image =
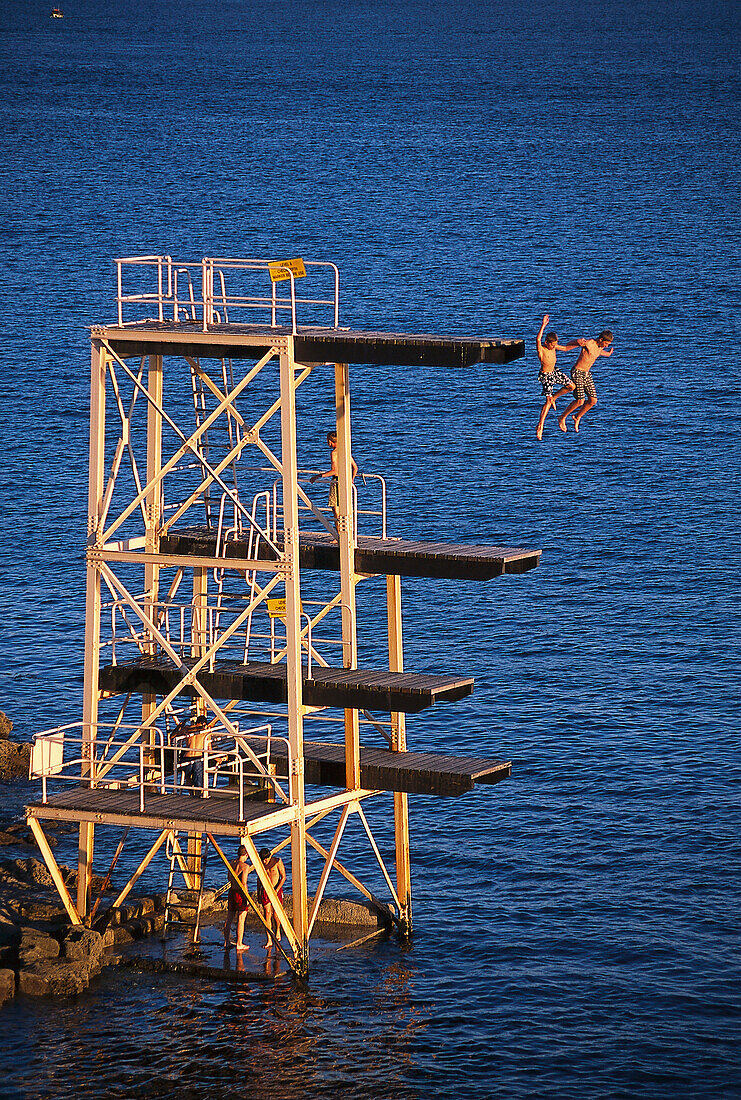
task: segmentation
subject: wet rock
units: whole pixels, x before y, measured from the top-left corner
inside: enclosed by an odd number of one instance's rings
[[[20,970],[18,977],[18,991],[31,996],[66,996],[78,994],[84,991],[89,984],[91,973],[94,969],[88,960],[76,960],[74,961],[47,961],[37,962]]]
[[[0,740],[7,740],[13,728],[13,723],[3,711],[0,711]]]
[[[113,943],[117,946],[130,944],[134,942],[134,937],[127,927],[120,925],[109,930],[113,933]]]
[[[0,969],[0,1005],[12,998],[15,994],[16,979],[15,972],[10,969]]]
[[[34,928],[24,927],[21,931],[20,939],[17,949],[19,966],[23,968],[33,963],[58,957],[60,953],[60,949],[58,941],[45,932]]]
[[[23,848],[31,848],[36,850],[36,844],[29,828],[22,824],[7,824],[3,823],[0,827],[0,847],[17,846]],[[54,845],[57,843],[56,838],[50,838],[50,845]]]
[[[24,744],[0,738],[0,781],[9,781],[19,778],[28,778],[31,748],[30,744]]]
[[[93,963],[99,963],[104,949],[103,937],[96,931],[78,926],[70,926],[66,929],[60,944],[61,953],[63,957],[70,961],[86,959],[90,959]]]

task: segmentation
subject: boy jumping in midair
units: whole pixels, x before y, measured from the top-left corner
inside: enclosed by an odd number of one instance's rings
[[[581,347],[580,355],[571,372],[571,378],[575,385],[575,398],[558,419],[559,426],[563,433],[567,431],[567,417],[574,413],[574,429],[578,434],[580,421],[587,411],[595,406],[597,402],[596,388],[590,371],[595,361],[601,356],[610,357],[615,349],[611,345],[614,337],[610,330],[603,330],[597,338],[575,338],[566,345],[564,350],[572,350]]]
[[[541,441],[546,417],[549,411],[556,408],[556,400],[565,393],[574,392],[575,386],[562,371],[556,369],[556,351],[568,349],[558,344],[556,333],[551,331],[543,337],[544,331],[550,320],[549,315],[545,313],[537,338],[537,352],[540,364],[538,379],[542,387],[542,394],[546,398],[541,411],[536,433],[537,439]],[[558,392],[553,392],[559,387]]]

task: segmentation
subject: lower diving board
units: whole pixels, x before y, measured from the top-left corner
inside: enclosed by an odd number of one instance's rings
[[[311,678],[304,665],[302,695],[305,705],[411,713],[417,713],[437,703],[457,701],[469,695],[473,688],[474,678],[445,674],[439,675],[377,670],[324,667],[313,663]],[[215,698],[281,703],[287,702],[287,665],[253,661],[244,663],[217,660],[213,671],[202,670],[198,675],[199,682]],[[132,662],[105,666],[99,670],[99,688],[110,693],[137,692],[162,695],[169,694],[183,678],[183,672],[167,659],[159,657],[142,657]],[[181,694],[191,696],[197,695],[192,687],[184,685]],[[192,659],[186,665],[196,664]]]
[[[447,796],[457,796],[470,791],[476,783],[492,785],[509,777],[511,773],[511,761],[452,756],[435,753],[410,752],[394,752],[385,748],[362,746],[360,752],[360,785],[364,789]],[[323,786],[345,787],[345,744],[304,741],[305,782]],[[272,757],[279,765],[287,763],[285,754],[281,757],[282,744],[276,741],[271,748]],[[254,748],[259,751],[260,745],[255,742]]]

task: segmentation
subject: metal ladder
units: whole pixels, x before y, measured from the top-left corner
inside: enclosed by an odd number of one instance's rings
[[[242,438],[242,427],[230,408],[199,437],[198,454],[208,462],[210,453],[215,450],[220,458],[233,449]],[[191,365],[191,381],[196,429],[200,428],[210,412],[208,398],[213,404],[215,396],[197,372],[196,367],[202,366],[196,358]],[[203,493],[206,520],[209,529],[216,526],[219,507],[219,497],[223,490],[217,485],[208,484]],[[232,359],[221,359],[221,383],[224,394],[234,389],[234,377]],[[237,460],[235,459],[222,471],[221,475],[226,485],[233,490],[238,500]]]
[[[185,870],[188,866],[188,855],[182,851],[178,831],[173,831],[167,841],[167,852],[170,863],[162,935],[162,939],[166,940],[169,931],[178,929],[191,931],[193,945],[200,943],[200,923],[208,848],[208,837],[203,837],[201,841],[201,851],[196,870]],[[185,887],[175,891],[174,886],[176,872],[182,876]],[[188,879],[197,881],[197,888],[188,885]],[[183,910],[194,915],[187,919],[183,918]]]
[[[257,573],[253,570],[246,574],[240,574],[235,581],[237,588],[235,593],[230,593],[227,589],[227,571],[223,569],[214,569],[213,573],[217,595],[214,634],[218,638],[221,614],[230,596],[234,594],[245,595],[245,588],[249,600],[254,599],[257,588]],[[268,490],[255,493],[252,504],[251,515],[252,522],[247,528],[247,558],[257,558],[261,542],[265,537],[258,521],[258,514],[264,513],[265,533],[269,533],[271,521],[271,494]],[[243,537],[245,527],[242,521],[242,515],[234,508],[234,526],[228,526],[225,517],[226,498],[222,497],[218,516],[216,556],[226,556],[226,545],[229,541]],[[242,660],[246,663],[249,659],[250,642],[252,631],[253,611],[248,618],[244,634],[244,647]]]

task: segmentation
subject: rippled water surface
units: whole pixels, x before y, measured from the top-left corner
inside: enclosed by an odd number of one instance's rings
[[[486,584],[406,581],[406,667],[466,671],[477,678],[472,698],[409,721],[409,746],[512,758],[513,779],[457,800],[410,799],[416,936],[407,950],[393,940],[352,952],[318,951],[308,986],[240,986],[108,971],[80,1001],[46,1004],[20,999],[1,1010],[3,1097],[111,1096],[586,1097],[739,1096],[739,968],[738,505],[739,32],[734,5],[682,2],[556,4],[330,2],[65,4],[65,20],[51,22],[48,5],[3,0],[0,42],[2,375],[3,415],[0,703],[21,735],[80,715],[89,324],[113,318],[113,255],[301,255],[334,258],[342,271],[342,323],[358,327],[528,337],[527,360],[458,372],[353,367],[353,433],[360,467],[384,471],[390,485],[394,533],[543,547],[539,571]],[[539,445],[534,433],[539,407],[533,337],[545,309],[562,336],[614,329],[616,354],[596,367],[599,403],[576,434],[561,435],[551,420]],[[365,597],[361,659],[375,662],[382,603],[379,589]],[[300,448],[306,465],[323,465],[323,423],[301,421]],[[393,846],[387,807],[373,807],[383,849]]]

